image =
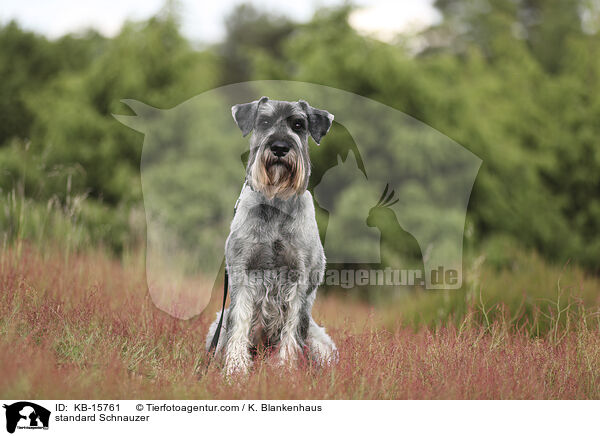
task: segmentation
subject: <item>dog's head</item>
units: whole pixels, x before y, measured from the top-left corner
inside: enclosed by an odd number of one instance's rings
[[[314,108],[304,101],[294,102],[271,100],[263,96],[261,99],[248,103],[232,106],[232,114],[234,119],[244,136],[253,131],[250,143],[250,152],[247,169],[247,179],[252,188],[261,192],[270,199],[274,197],[286,199],[295,194],[301,195],[307,188],[310,171],[310,161],[308,147],[308,135],[312,136],[318,145],[322,137],[328,132],[334,117],[326,111]]]

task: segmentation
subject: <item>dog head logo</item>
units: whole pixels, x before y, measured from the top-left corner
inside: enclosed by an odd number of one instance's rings
[[[23,402],[17,402],[10,405],[4,405],[6,417],[6,430],[10,433],[14,433],[16,429],[48,429],[50,416],[51,412],[43,407],[31,402],[21,401]]]
[[[372,100],[337,89],[307,83],[284,81],[257,81],[226,86],[203,93],[173,108],[161,110],[133,100],[123,100],[135,112],[134,116],[114,115],[124,124],[144,134],[141,162],[141,179],[147,227],[146,270],[149,292],[155,304],[175,317],[186,319],[202,312],[221,282],[225,243],[234,206],[244,180],[269,197],[297,195],[307,189],[313,192],[319,228],[329,265],[381,265],[391,262],[394,267],[408,264],[424,271],[424,286],[429,289],[456,289],[462,285],[462,250],[466,213],[471,190],[481,163],[477,156],[433,128],[399,111]],[[326,132],[327,136],[320,148],[313,144],[321,141]],[[447,271],[453,271],[452,280],[445,280]],[[310,182],[311,160],[321,164],[313,167]],[[348,156],[343,162],[337,155]],[[249,143],[244,137],[251,134]]]

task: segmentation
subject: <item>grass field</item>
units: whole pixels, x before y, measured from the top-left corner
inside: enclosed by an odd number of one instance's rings
[[[282,399],[547,399],[600,398],[600,329],[597,314],[599,282],[570,267],[565,271],[547,266],[530,255],[527,269],[510,273],[482,268],[477,279],[470,277],[470,290],[420,294],[373,307],[341,293],[317,298],[314,319],[325,325],[340,349],[340,362],[332,368],[318,369],[305,364],[294,370],[277,368],[267,359],[258,360],[250,376],[226,380],[214,366],[205,372],[204,337],[220,296],[216,295],[204,315],[183,322],[158,310],[148,297],[140,258],[118,263],[99,251],[66,256],[60,249],[40,251],[27,244],[3,250],[0,259],[0,385],[1,398],[56,399],[117,399],[126,398],[219,399],[259,398]],[[559,279],[576,285],[571,288],[558,285]],[[550,299],[544,300],[541,291],[547,285]]]

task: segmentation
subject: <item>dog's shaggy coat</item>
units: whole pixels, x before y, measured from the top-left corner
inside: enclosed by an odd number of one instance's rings
[[[305,351],[308,358],[322,364],[334,362],[338,356],[335,344],[322,328],[312,319],[311,312],[317,289],[323,278],[325,267],[325,257],[319,237],[312,197],[307,188],[310,171],[308,144],[309,134],[318,143],[330,128],[333,118],[328,112],[313,108],[304,101],[294,102],[274,101],[265,97],[250,103],[237,105],[232,108],[233,117],[244,135],[254,130],[251,140],[246,183],[242,192],[225,247],[226,265],[230,279],[231,305],[225,310],[223,328],[215,353],[225,359],[225,370],[229,373],[248,370],[252,364],[252,351],[262,348],[277,350],[279,362],[292,364]],[[208,348],[215,333],[220,313],[210,328],[206,343]]]

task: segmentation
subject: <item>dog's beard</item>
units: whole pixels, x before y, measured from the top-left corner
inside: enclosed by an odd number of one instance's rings
[[[294,150],[292,150],[283,158],[278,158],[267,152],[261,153],[260,158],[256,159],[251,168],[251,179],[253,187],[263,193],[267,198],[271,199],[275,197],[287,199],[296,194],[301,195],[305,189],[305,173],[303,161]]]

